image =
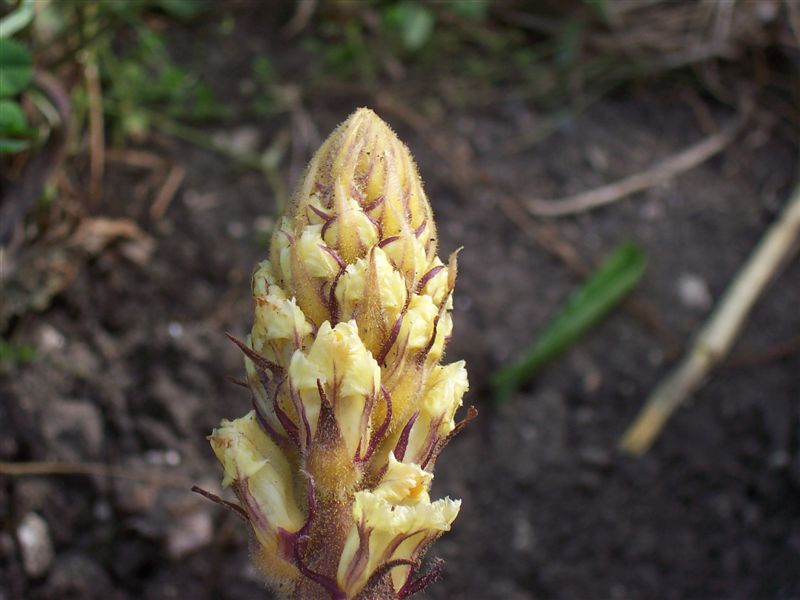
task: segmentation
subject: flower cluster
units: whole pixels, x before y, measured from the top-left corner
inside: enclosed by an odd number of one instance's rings
[[[256,560],[271,586],[286,598],[403,598],[419,590],[438,574],[439,563],[426,575],[416,575],[422,554],[437,537],[450,528],[461,502],[447,498],[432,501],[428,494],[438,453],[465,422],[455,423],[455,414],[468,387],[465,363],[439,364],[452,329],[451,310],[456,271],[455,254],[446,265],[436,255],[437,236],[431,210],[410,153],[385,123],[368,109],[359,109],[334,131],[314,157],[273,235],[269,259],[258,265],[251,280],[256,312],[253,327],[246,341],[235,340],[244,353],[254,410],[239,419],[223,422],[208,439],[224,469],[223,487],[231,486],[240,503],[228,503],[251,525]]]

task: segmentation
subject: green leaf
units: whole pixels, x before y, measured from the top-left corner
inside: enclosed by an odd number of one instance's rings
[[[436,15],[428,7],[415,2],[403,2],[390,7],[385,15],[386,21],[399,32],[404,46],[407,50],[416,51],[426,44],[432,35]]]
[[[446,7],[452,12],[462,17],[476,21],[481,21],[485,19],[488,13],[489,5],[489,0],[452,0]]]
[[[22,0],[18,7],[0,20],[0,38],[8,38],[28,25],[33,20],[34,14],[34,0]]]
[[[0,135],[8,135],[15,136],[26,135],[29,130],[27,120],[24,113],[18,103],[10,100],[0,100]]]
[[[30,147],[30,140],[0,138],[0,154],[16,154]]]
[[[7,97],[15,95],[24,89],[32,79],[33,73],[32,57],[29,51],[22,45],[15,41],[8,39],[0,39],[0,98]]]
[[[31,346],[26,344],[18,344],[12,343],[0,338],[0,363],[6,363],[15,364],[31,362],[37,358],[35,349]]]
[[[434,14],[424,6],[416,5],[410,5],[409,14],[403,26],[403,40],[406,47],[410,50],[416,50],[425,45],[431,36],[434,24]]]
[[[570,347],[600,320],[632,290],[644,273],[647,261],[645,253],[637,246],[631,243],[624,243],[617,247],[612,254],[571,297],[546,328],[544,332],[519,361],[495,373],[490,380],[496,403],[506,402],[514,391],[532,379],[544,366]]]
[[[28,139],[16,139],[14,138],[29,137],[34,133],[30,128],[24,113],[21,108],[16,102],[9,100],[0,100],[0,154],[14,154],[26,149],[30,146],[31,141]]]
[[[252,65],[253,78],[259,83],[263,85],[271,85],[276,79],[276,70],[272,63],[267,56],[260,55],[255,58]]]

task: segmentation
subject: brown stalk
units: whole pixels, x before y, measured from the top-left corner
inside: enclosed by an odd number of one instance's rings
[[[188,489],[191,485],[191,481],[178,474],[170,474],[147,471],[136,471],[122,466],[99,463],[76,463],[53,461],[43,461],[39,462],[0,462],[0,475],[7,476],[57,476],[61,475],[78,476],[92,476],[122,479],[145,482],[165,488]]]

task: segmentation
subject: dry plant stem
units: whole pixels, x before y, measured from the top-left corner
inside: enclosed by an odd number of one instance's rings
[[[790,24],[795,37],[798,43],[800,43],[800,6],[795,0],[784,0],[789,19]]]
[[[780,342],[768,348],[757,351],[751,351],[733,356],[723,365],[726,368],[744,368],[764,365],[784,358],[800,351],[800,335],[795,335],[789,339]]]
[[[613,203],[630,195],[660,184],[701,164],[728,146],[741,131],[746,121],[745,117],[739,117],[732,123],[717,133],[644,171],[607,185],[574,195],[559,199],[532,199],[527,202],[527,208],[534,216],[556,217],[580,213]]]
[[[558,258],[574,273],[580,276],[585,276],[591,272],[591,266],[586,263],[574,247],[560,237],[556,230],[541,224],[532,219],[516,199],[501,194],[496,197],[497,205],[507,218],[549,253]]]
[[[92,203],[97,204],[101,199],[105,166],[105,136],[103,118],[103,103],[99,72],[96,58],[93,53],[87,53],[85,63],[84,73],[86,81],[89,110],[90,167],[90,187],[89,192]]]
[[[304,30],[310,21],[318,7],[318,0],[298,0],[294,13],[289,22],[282,28],[281,33],[285,39],[289,39],[295,36]]]
[[[127,149],[117,149],[111,148],[106,151],[106,160],[109,162],[117,162],[133,168],[138,168],[152,170],[165,170],[166,160],[153,153],[144,151]]]
[[[96,476],[147,482],[161,487],[188,490],[191,484],[189,480],[179,475],[153,472],[138,472],[124,467],[99,463],[75,463],[43,461],[44,462],[0,462],[0,476],[58,476],[62,475],[79,476]]]
[[[170,170],[149,211],[151,218],[157,220],[161,218],[164,214],[174,198],[176,193],[184,179],[186,173],[185,168],[175,163]]]
[[[800,187],[798,185],[779,219],[771,226],[729,288],[705,326],[700,332],[683,361],[656,388],[635,420],[622,437],[620,446],[624,451],[640,456],[648,450],[671,415],[687,398],[703,384],[712,370],[725,359],[752,306],[788,256],[800,234]]]

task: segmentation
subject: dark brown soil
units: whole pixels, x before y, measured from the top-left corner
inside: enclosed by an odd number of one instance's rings
[[[494,409],[482,388],[493,369],[517,355],[545,325],[579,280],[498,209],[498,198],[564,195],[633,173],[705,135],[682,89],[667,83],[618,92],[563,125],[543,143],[510,155],[500,150],[537,124],[525,103],[502,99],[482,110],[449,111],[436,135],[471,147],[478,182],[458,184],[429,139],[390,113],[383,114],[414,152],[438,221],[443,255],[461,246],[453,339],[447,359],[467,359],[472,389],[466,402],[481,408],[480,418],[445,451],[437,467],[435,493],[464,499],[454,530],[437,543],[433,553],[447,560],[443,578],[426,593],[429,598],[497,599],[800,598],[800,353],[759,364],[721,368],[690,405],[680,410],[646,458],[632,460],[615,450],[619,436],[706,317],[709,309],[680,295],[680,282],[694,276],[718,299],[788,195],[795,167],[793,149],[768,130],[745,135],[724,153],[678,179],[595,212],[554,222],[559,235],[588,261],[597,262],[622,240],[635,240],[649,253],[649,269],[634,297],[655,316],[655,329],[625,305],[504,407]],[[82,267],[75,282],[46,312],[21,320],[14,334],[40,347],[40,358],[0,381],[0,461],[104,462],[161,473],[175,485],[75,476],[5,478],[0,485],[0,600],[132,599],[252,600],[269,597],[249,563],[246,532],[235,517],[189,492],[182,479],[217,490],[221,473],[204,438],[221,419],[248,411],[248,395],[223,379],[243,372],[239,354],[223,333],[244,334],[250,323],[249,272],[266,251],[260,227],[275,213],[270,191],[260,175],[239,171],[223,158],[177,141],[164,152],[187,169],[185,182],[163,219],[147,220],[148,201],[134,199],[138,172],[115,166],[106,180],[105,214],[134,218],[158,243],[147,267],[135,266],[112,248]],[[246,12],[237,19],[237,35],[225,36],[209,21],[174,33],[175,55],[190,64],[200,38],[209,47],[204,75],[234,109],[244,102],[236,92],[256,53],[283,46],[286,65],[295,62],[292,45],[269,41],[269,26]],[[794,260],[760,300],[733,354],[758,358],[800,331],[800,261]],[[56,556],[38,577],[27,576],[12,531],[32,511],[46,520]],[[370,96],[340,93],[333,97],[308,96],[305,108],[323,136]],[[255,131],[263,149],[285,122],[279,117],[264,123],[250,117],[228,128]],[[709,103],[712,117],[721,125],[732,117],[726,110]]]

